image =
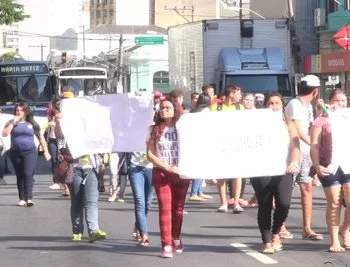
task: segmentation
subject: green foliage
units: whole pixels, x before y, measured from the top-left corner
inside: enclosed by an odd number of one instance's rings
[[[24,13],[24,6],[13,2],[15,1],[13,0],[0,0],[0,25],[8,25],[12,24],[16,22],[22,21],[25,19],[30,17],[30,16]]]
[[[0,62],[5,61],[13,61],[21,59],[23,59],[22,56],[21,56],[15,52],[9,52],[5,53],[1,55],[0,56]]]

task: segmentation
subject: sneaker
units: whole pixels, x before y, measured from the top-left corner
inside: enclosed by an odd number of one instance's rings
[[[117,201],[123,203],[125,202],[124,198],[118,198]]]
[[[7,185],[7,182],[3,179],[1,177],[0,181],[0,185]]]
[[[225,205],[220,206],[217,210],[219,212],[227,213],[226,212],[228,211],[228,207]]]
[[[112,202],[116,201],[117,197],[117,195],[115,191],[114,194],[113,192],[109,198],[108,197],[108,202]]]
[[[18,206],[26,206],[27,204],[27,202],[23,200],[22,201],[21,199],[17,205]]]
[[[80,233],[76,234],[73,234],[72,240],[73,242],[77,242],[82,240],[82,234]]]
[[[162,253],[162,257],[165,258],[172,258],[173,256],[173,249],[172,247],[168,245],[168,246],[163,247]]]
[[[179,239],[175,240],[173,240],[173,249],[175,252],[176,253],[182,253],[184,248],[184,247],[181,240]]]
[[[238,205],[235,205],[233,208],[232,213],[234,214],[238,214],[244,212],[244,209]]]
[[[28,207],[32,207],[34,204],[34,202],[30,199],[28,200],[27,201],[26,206]]]
[[[57,190],[61,189],[60,185],[56,183],[55,183],[51,185],[50,184],[49,189],[55,190]]]
[[[107,237],[107,236],[106,232],[105,232],[101,230],[95,230],[97,231],[93,231],[90,235],[89,233],[89,243],[92,243],[96,241],[106,239]]]

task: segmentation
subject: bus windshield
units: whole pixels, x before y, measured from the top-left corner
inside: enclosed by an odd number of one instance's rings
[[[5,105],[10,102],[14,103],[19,101],[30,102],[49,102],[52,97],[52,91],[51,86],[50,79],[49,75],[44,75],[33,74],[26,76],[6,76],[0,77],[0,105]]]
[[[280,93],[284,96],[293,96],[289,81],[288,75],[226,75],[226,85],[235,84],[241,87],[242,91],[245,93],[249,92],[252,93],[260,93],[267,94],[272,92],[276,92],[276,91]]]
[[[104,89],[106,85],[104,79],[82,79],[76,78],[78,79],[61,79],[59,80],[61,88],[68,87],[73,87],[75,96],[79,96],[83,93],[84,96],[90,96],[95,95],[101,93]]]
[[[6,62],[0,63],[0,105],[9,105],[19,101],[23,102],[36,103],[49,102],[52,98],[54,91],[51,74],[47,65],[45,62],[29,61],[15,61],[13,62]]]

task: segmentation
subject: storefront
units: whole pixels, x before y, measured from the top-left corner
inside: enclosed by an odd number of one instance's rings
[[[322,84],[320,95],[322,99],[328,99],[328,96],[331,90],[335,88],[341,88],[345,90],[347,95],[350,95],[350,52],[341,52],[339,53],[334,53],[318,55],[309,55],[304,58],[304,70],[305,74],[314,74],[319,76],[321,80],[321,86]]]

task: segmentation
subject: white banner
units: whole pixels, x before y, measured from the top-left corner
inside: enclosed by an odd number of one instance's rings
[[[130,94],[114,94],[112,95],[99,95],[91,97],[64,99],[62,102],[62,111],[63,117],[61,121],[62,130],[74,159],[75,158],[88,154],[111,152],[123,152],[146,151],[146,138],[149,128],[153,121],[153,99],[152,95],[147,95],[137,96]]]
[[[11,145],[11,139],[10,135],[6,137],[2,137],[1,133],[5,126],[7,122],[13,119],[14,115],[6,114],[0,114],[0,137],[3,143],[4,147],[4,151],[10,149]],[[42,135],[48,122],[48,121],[46,117],[40,117],[34,116],[34,120],[39,124],[41,131]],[[34,141],[37,147],[39,144],[38,139],[34,137]]]
[[[220,112],[184,114],[180,119],[176,125],[178,133],[179,143],[179,170],[182,178],[187,179],[197,178],[212,179],[235,178],[261,177],[266,176],[281,175],[285,173],[287,168],[287,158],[289,154],[289,138],[288,131],[280,113],[273,112],[269,109],[260,109],[258,110],[249,110],[230,112]]]

